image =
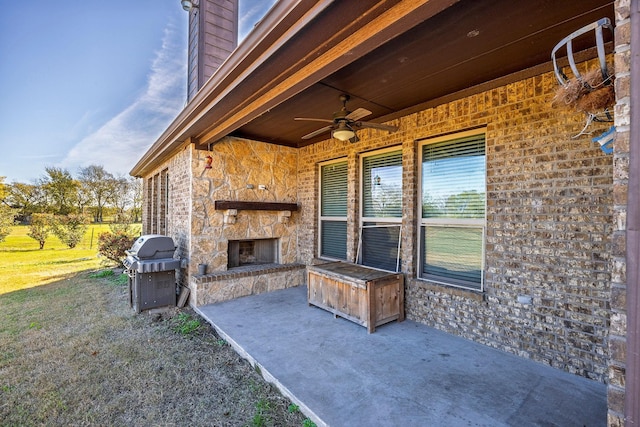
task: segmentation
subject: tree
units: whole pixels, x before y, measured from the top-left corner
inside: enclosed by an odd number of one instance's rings
[[[40,185],[32,184],[27,184],[14,182],[9,187],[9,193],[8,200],[10,205],[18,211],[19,220],[23,221],[34,213],[43,213],[48,210],[46,194]]]
[[[132,205],[132,189],[133,181],[124,177],[116,178],[116,190],[112,199],[112,205],[116,208],[116,212],[117,216],[121,216],[125,214],[127,209]]]
[[[57,216],[52,225],[52,231],[60,240],[70,248],[74,248],[82,239],[88,228],[88,224],[90,223],[90,219],[86,216],[81,214],[71,214],[64,216]]]
[[[14,223],[15,217],[15,210],[5,205],[0,205],[0,242],[4,241],[4,240],[11,232],[12,228],[11,228]]]
[[[9,193],[9,189],[7,185],[3,181],[7,178],[3,176],[0,176],[0,202],[4,202]]]
[[[40,183],[47,197],[47,203],[53,214],[60,215],[67,215],[74,212],[78,195],[79,183],[73,179],[70,173],[64,169],[52,167],[45,168],[47,176],[42,179]]]
[[[39,249],[43,249],[43,248],[48,237],[52,230],[51,228],[53,219],[51,214],[35,213],[31,215],[31,222],[29,226],[29,231],[28,236],[38,241],[39,245]]]
[[[6,185],[4,182],[5,177],[0,177],[0,242],[4,241],[5,238],[10,234],[11,230],[11,226],[13,225],[15,217],[15,210],[13,209],[7,204],[6,199],[8,194],[8,190]]]
[[[95,206],[94,219],[95,222],[103,222],[103,208],[110,202],[112,202],[118,191],[118,180],[110,173],[105,170],[103,166],[97,165],[90,165],[80,170],[78,179],[83,189],[90,197]]]
[[[135,178],[131,178],[131,196],[132,200],[131,215],[133,222],[137,223],[141,221],[142,214],[143,194],[143,183],[142,179]]]

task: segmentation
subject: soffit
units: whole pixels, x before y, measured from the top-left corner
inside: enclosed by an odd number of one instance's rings
[[[207,147],[228,134],[298,148],[328,138],[329,132],[307,141],[300,138],[321,127],[322,123],[294,121],[294,117],[330,118],[340,107],[339,94],[350,94],[349,110],[364,107],[374,113],[362,120],[382,122],[529,75],[551,70],[550,53],[556,43],[579,28],[607,16],[614,22],[612,0],[557,1],[553,0],[398,0],[320,1],[301,0],[295,7],[283,11],[281,16],[264,17],[273,24],[262,34],[258,31],[249,49],[242,45],[211,79],[132,170],[133,175],[142,175],[185,141],[195,142],[199,148]],[[585,37],[575,42],[574,51],[586,50],[587,58],[595,41]],[[604,32],[609,42],[612,38],[609,32]]]
[[[362,120],[375,121],[389,120],[435,104],[449,94],[462,93],[472,87],[488,88],[487,82],[505,84],[504,76],[516,76],[524,70],[533,70],[533,74],[551,70],[550,55],[555,44],[574,31],[603,17],[608,17],[614,22],[612,1],[587,0],[564,2],[541,0],[518,1],[508,0],[468,0],[458,2],[443,12],[420,24],[317,82],[290,99],[238,128],[233,135],[296,147],[327,139],[328,133],[309,140],[301,140],[302,136],[321,127],[321,123],[293,121],[294,117],[331,118],[333,112],[340,108],[339,95],[344,92],[352,97],[348,105],[351,111],[362,106],[374,113]],[[593,47],[595,39],[584,37],[577,40],[574,48],[576,52]],[[611,41],[611,32],[605,32],[605,36]]]

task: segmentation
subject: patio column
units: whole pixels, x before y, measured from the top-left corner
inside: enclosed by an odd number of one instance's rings
[[[625,418],[627,426],[640,426],[640,261],[640,109],[640,0],[631,0],[630,13],[631,40],[630,45],[631,52],[630,65],[630,135],[628,193],[626,242],[627,290],[627,352],[625,396]]]

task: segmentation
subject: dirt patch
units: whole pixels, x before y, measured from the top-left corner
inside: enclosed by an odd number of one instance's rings
[[[0,383],[0,415],[3,425],[62,425],[249,426],[300,426],[311,424],[294,406],[263,378],[204,322],[189,310],[176,310],[165,313],[136,315],[129,307],[127,287],[113,277],[90,277],[88,273],[82,273],[70,279],[48,285],[0,295]]]

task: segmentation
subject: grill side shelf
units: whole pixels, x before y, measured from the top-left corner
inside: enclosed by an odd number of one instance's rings
[[[170,259],[164,259],[142,260],[138,261],[135,270],[139,273],[148,273],[165,271],[179,269],[181,264],[181,260],[172,258]]]

